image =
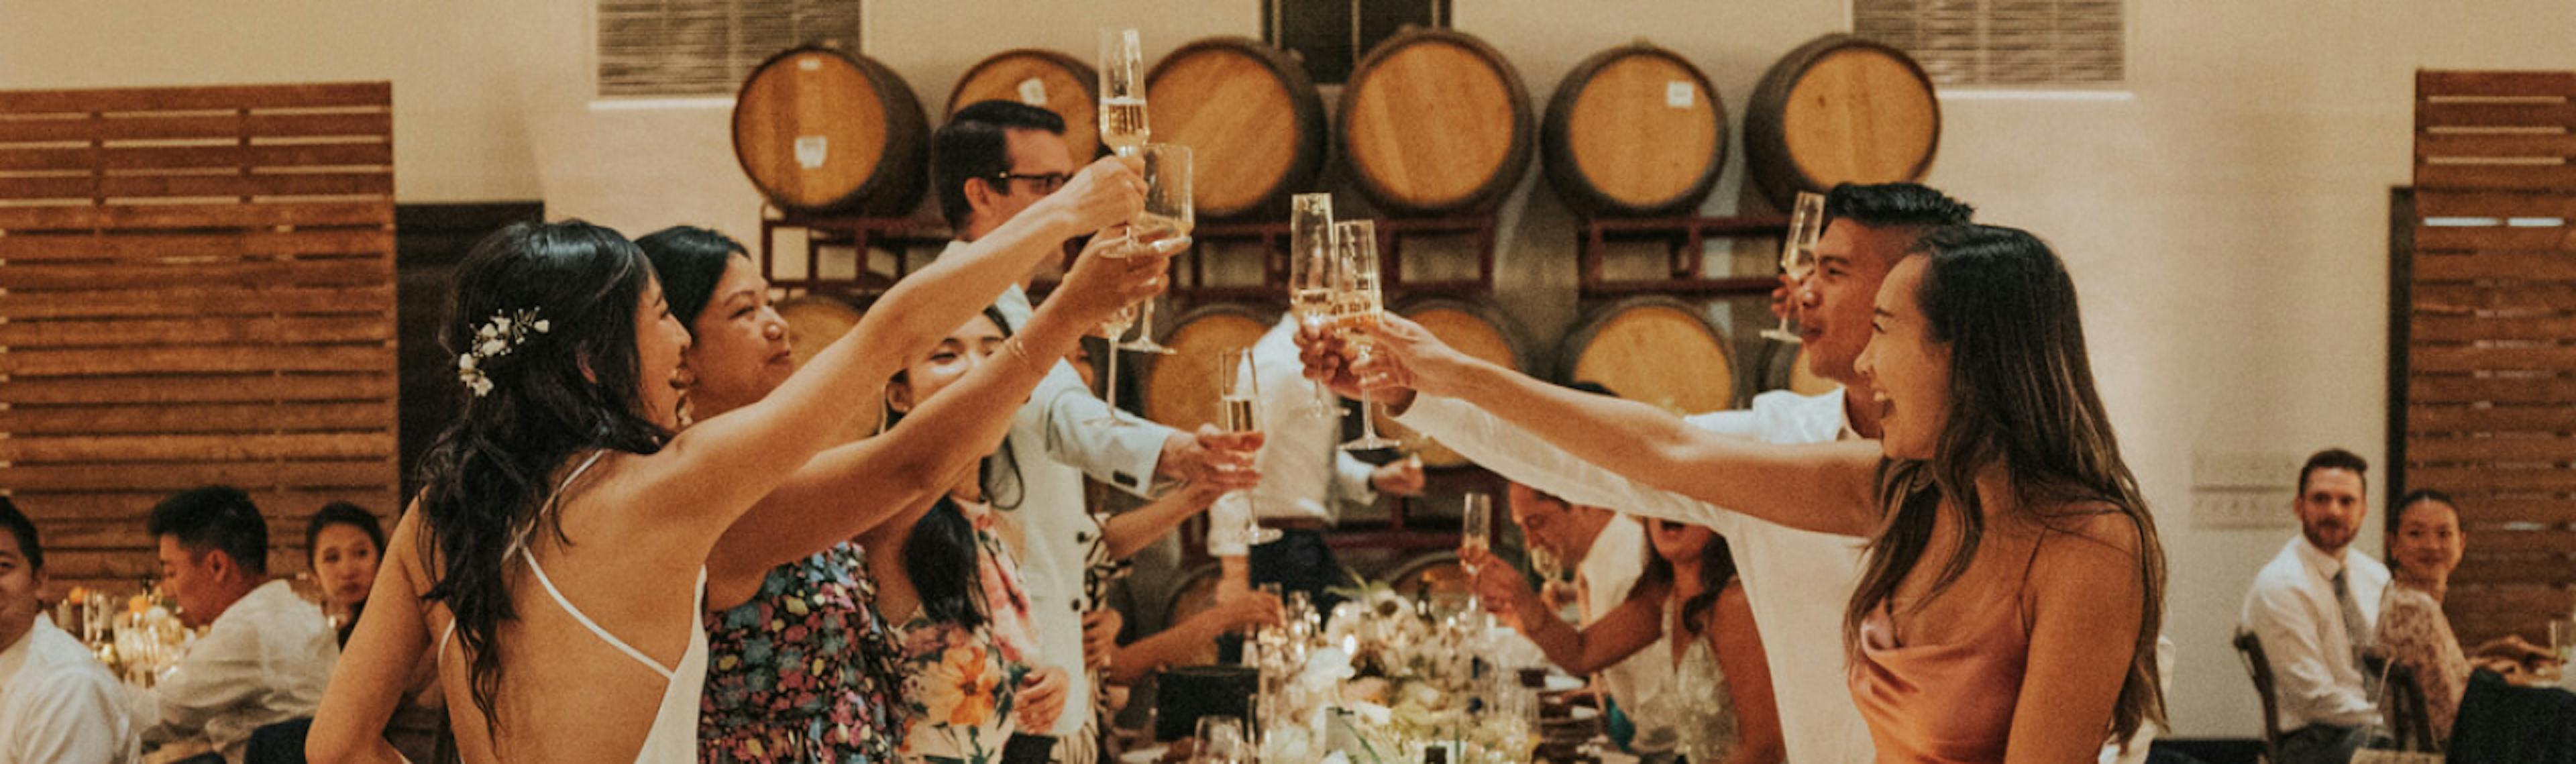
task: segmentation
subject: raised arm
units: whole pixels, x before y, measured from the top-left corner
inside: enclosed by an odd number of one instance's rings
[[[1175,528],[1190,517],[1207,509],[1226,489],[1200,484],[1189,484],[1141,507],[1111,516],[1103,524],[1103,533],[1111,558],[1127,558]]]
[[[1476,569],[1476,591],[1485,601],[1502,604],[1517,622],[1518,630],[1536,644],[1551,662],[1575,675],[1589,675],[1616,664],[1652,644],[1662,636],[1665,589],[1641,585],[1632,590],[1628,599],[1589,625],[1578,628],[1559,619],[1555,612],[1537,593],[1530,589],[1518,570],[1487,551],[1464,561]]]
[[[815,457],[726,531],[709,557],[709,609],[728,609],[750,596],[768,570],[827,549],[952,486],[955,475],[989,452],[1007,433],[1020,405],[1059,359],[1070,353],[1083,334],[1123,306],[1159,292],[1168,258],[1148,251],[1126,258],[1103,255],[1126,244],[1123,238],[1100,237],[1077,262],[1061,287],[1042,305],[1001,354],[980,365],[950,389],[929,400],[884,435],[838,446]]]
[[[1844,535],[1863,535],[1874,530],[1876,519],[1874,488],[1880,448],[1868,441],[1811,445],[1772,445],[1712,433],[1647,404],[1586,393],[1540,381],[1451,349],[1418,324],[1391,314],[1369,329],[1377,344],[1374,352],[1352,368],[1363,386],[1373,391],[1402,389],[1457,398],[1484,409],[1582,459],[1613,469],[1652,487],[1673,491],[1792,527]],[[1310,375],[1334,372],[1309,366]]]
[[[412,679],[431,640],[419,595],[425,576],[416,554],[418,511],[405,512],[385,547],[386,554],[368,599],[379,606],[366,608],[335,667],[306,739],[307,760],[317,763],[361,762],[391,764],[404,761],[382,734]]]
[[[2107,514],[2090,517],[2070,533],[2049,532],[2033,559],[2026,601],[2032,610],[2026,673],[2016,705],[2005,761],[2009,764],[2095,760],[2110,735],[2109,722],[2142,629],[2145,593],[2137,559],[2142,545],[2136,527],[2121,515]]]
[[[1126,162],[1111,157],[1086,168],[1063,188],[972,244],[960,257],[945,257],[899,282],[859,323],[763,400],[688,428],[657,453],[621,470],[621,478],[600,488],[619,493],[620,504],[659,509],[658,521],[684,526],[665,536],[687,537],[686,528],[719,533],[844,432],[860,406],[848,405],[855,392],[878,390],[904,361],[930,348],[1072,236],[1103,228],[1133,216],[1141,207],[1142,183]],[[710,474],[727,476],[722,480],[702,479]]]

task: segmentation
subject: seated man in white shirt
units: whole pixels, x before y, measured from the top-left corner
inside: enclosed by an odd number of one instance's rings
[[[267,523],[246,493],[228,486],[208,486],[177,493],[153,508],[148,527],[157,542],[165,587],[178,604],[182,621],[191,627],[210,626],[156,687],[137,696],[134,712],[146,743],[158,745],[199,740],[215,752],[200,758],[240,764],[248,737],[263,726],[310,716],[318,704],[338,654],[335,636],[318,606],[301,599],[284,580],[270,580],[267,574]]]
[[[1580,624],[1588,626],[1625,601],[1652,552],[1644,524],[1633,518],[1601,507],[1576,503],[1515,481],[1508,488],[1509,512],[1535,557],[1553,558],[1557,565],[1570,566],[1576,571],[1572,595],[1579,604]],[[1651,663],[1671,658],[1643,651],[1597,672],[1603,689],[1624,708],[1634,709],[1638,699],[1655,691],[1650,685],[1671,672]],[[1541,595],[1557,608],[1563,597],[1555,592],[1559,582],[1550,580]],[[1552,566],[1537,565],[1544,574]]]
[[[2329,449],[2311,456],[2302,468],[2293,507],[2303,530],[2259,571],[2243,605],[2242,625],[2259,639],[2271,669],[2282,735],[2280,764],[2347,763],[2364,740],[2357,731],[2379,719],[2373,689],[2376,677],[2368,675],[2360,662],[2375,636],[2380,600],[2391,578],[2387,567],[2369,555],[2352,553],[2350,546],[2366,517],[2366,461],[2347,450]]]
[[[0,764],[39,764],[55,762],[129,762],[135,758],[137,740],[116,679],[83,644],[43,616],[38,594],[47,584],[41,541],[32,522],[7,497],[0,497]]]

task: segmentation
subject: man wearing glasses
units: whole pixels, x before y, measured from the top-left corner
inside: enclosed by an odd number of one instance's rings
[[[1085,474],[1143,497],[1162,479],[1246,489],[1259,477],[1250,469],[1252,437],[1185,433],[1135,417],[1123,417],[1114,425],[1093,424],[1111,413],[1069,364],[1059,362],[1018,412],[994,477],[996,507],[1012,512],[1024,528],[1023,570],[1043,661],[1066,668],[1072,679],[1067,707],[1052,733],[1059,741],[1057,762],[1083,764],[1097,759],[1092,687],[1083,669],[1083,613],[1101,607],[1083,597],[1090,527],[1082,479]],[[933,138],[932,176],[942,213],[958,236],[951,251],[998,227],[1064,184],[1080,167],[1063,136],[1065,124],[1053,111],[998,99],[960,109]],[[1033,313],[1024,278],[995,302],[1010,331],[1018,331]]]

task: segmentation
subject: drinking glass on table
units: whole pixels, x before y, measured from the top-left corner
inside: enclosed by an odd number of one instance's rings
[[[1242,719],[1237,717],[1209,715],[1198,717],[1194,749],[1191,761],[1197,764],[1241,764],[1249,760]]]
[[[1302,328],[1319,332],[1331,327],[1337,252],[1330,194],[1308,193],[1292,196],[1289,279],[1290,309]],[[1322,381],[1313,381],[1314,396],[1296,411],[1301,416],[1318,419],[1337,418],[1342,411],[1330,391]]]
[[[1369,357],[1374,341],[1367,332],[1353,330],[1377,325],[1383,313],[1383,300],[1373,220],[1355,220],[1335,223],[1334,237],[1337,253],[1331,311],[1336,326],[1355,353],[1354,361]],[[1362,436],[1341,445],[1344,450],[1369,450],[1397,447],[1400,443],[1377,433],[1368,394],[1363,389],[1361,399]]]
[[[1816,266],[1815,247],[1824,224],[1824,196],[1801,191],[1795,199],[1790,225],[1784,239],[1780,263],[1783,274],[1801,284],[1813,276]],[[1801,343],[1799,328],[1789,315],[1795,313],[1796,299],[1793,294],[1790,314],[1781,315],[1778,328],[1763,330],[1760,336],[1787,344]]]

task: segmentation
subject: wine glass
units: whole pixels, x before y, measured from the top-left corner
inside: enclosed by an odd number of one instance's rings
[[[1191,760],[1200,764],[1239,764],[1248,760],[1242,720],[1238,717],[1207,715],[1197,719],[1196,740]]]
[[[1325,193],[1296,194],[1292,199],[1289,282],[1291,311],[1303,328],[1320,332],[1331,327],[1336,251],[1330,194]],[[1313,419],[1337,418],[1342,412],[1332,393],[1321,380],[1312,383],[1313,396],[1296,410],[1299,415]]]
[[[1231,433],[1253,432],[1259,429],[1259,383],[1251,348],[1225,352],[1221,375],[1219,428]],[[1259,525],[1256,499],[1249,490],[1238,490],[1229,494],[1228,499],[1243,501],[1245,526],[1241,530],[1247,545],[1259,545],[1277,540],[1283,532]]]
[[[1824,224],[1824,196],[1801,191],[1794,201],[1791,222],[1784,239],[1780,265],[1784,274],[1801,283],[1812,277],[1816,266],[1815,246]],[[1782,315],[1777,328],[1763,330],[1760,336],[1787,344],[1801,343],[1798,328],[1790,315]],[[1790,313],[1794,314],[1797,302],[1793,293]]]
[[[1121,156],[1131,156],[1145,144],[1149,135],[1140,38],[1137,30],[1101,28],[1098,73],[1099,108],[1098,125],[1102,143]]]
[[[1144,177],[1148,184],[1143,211],[1131,224],[1131,230],[1137,241],[1153,248],[1158,255],[1176,254],[1190,245],[1189,234],[1195,225],[1192,196],[1193,156],[1189,146],[1177,144],[1146,144],[1138,150],[1145,162]],[[1174,351],[1153,341],[1154,300],[1148,299],[1139,306],[1138,338],[1121,346],[1124,350],[1169,354]]]
[[[1373,220],[1356,220],[1335,223],[1334,238],[1337,253],[1331,312],[1347,343],[1356,351],[1358,358],[1367,358],[1373,346],[1373,340],[1366,332],[1351,330],[1363,326],[1374,327],[1379,321],[1383,309]],[[1369,450],[1397,447],[1400,442],[1378,435],[1371,412],[1369,397],[1364,390],[1360,399],[1363,435],[1341,445],[1344,450]]]
[[[1471,578],[1468,593],[1469,610],[1481,610],[1481,603],[1473,580],[1478,572],[1477,560],[1483,558],[1490,550],[1492,511],[1490,494],[1471,492],[1464,495],[1462,510],[1462,530],[1459,555],[1464,568]]]

